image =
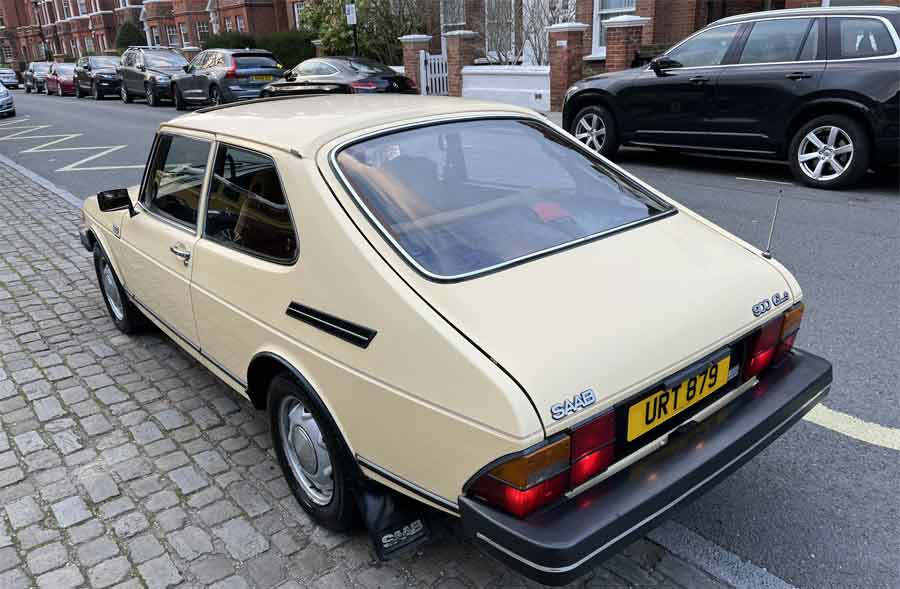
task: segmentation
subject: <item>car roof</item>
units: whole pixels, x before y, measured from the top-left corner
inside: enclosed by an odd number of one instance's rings
[[[324,144],[343,135],[391,123],[424,121],[445,116],[474,114],[479,113],[536,116],[532,110],[499,103],[447,97],[394,94],[372,95],[343,95],[335,94],[263,99],[204,109],[182,116],[163,124],[162,128],[191,130],[244,139],[307,157],[311,156]]]
[[[775,18],[789,16],[814,16],[847,15],[900,16],[900,7],[882,6],[848,6],[844,7],[782,9],[748,13],[726,17],[712,22],[709,26],[731,23],[738,23],[765,18]]]

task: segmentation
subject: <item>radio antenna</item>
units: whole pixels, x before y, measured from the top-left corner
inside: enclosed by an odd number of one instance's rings
[[[775,208],[771,222],[766,248],[762,255],[765,259],[772,259],[771,249],[775,230],[775,227],[781,201],[783,197],[783,188],[779,188],[779,193],[776,201]]]

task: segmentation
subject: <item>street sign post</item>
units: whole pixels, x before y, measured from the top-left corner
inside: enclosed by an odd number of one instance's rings
[[[354,45],[354,55],[359,56],[357,24],[357,15],[356,11],[355,0],[352,0],[345,5],[345,15],[347,24],[352,27],[353,31]]]

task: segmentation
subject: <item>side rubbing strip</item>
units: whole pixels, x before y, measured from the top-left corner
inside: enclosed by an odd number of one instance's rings
[[[291,302],[286,311],[287,315],[315,327],[352,344],[366,349],[378,332],[374,330],[308,307],[296,302]]]

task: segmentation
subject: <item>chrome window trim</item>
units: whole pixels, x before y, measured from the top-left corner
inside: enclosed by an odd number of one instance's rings
[[[677,213],[679,209],[669,201],[660,197],[632,176],[603,158],[567,133],[561,133],[557,127],[548,124],[545,118],[529,115],[497,112],[493,113],[480,113],[454,114],[401,124],[388,128],[381,128],[340,142],[329,151],[328,160],[334,173],[354,202],[373,227],[414,270],[432,281],[442,283],[457,282],[484,275],[564,250],[645,224],[665,218]],[[655,215],[563,243],[556,246],[533,252],[496,264],[473,271],[450,276],[433,273],[419,264],[393,236],[359,196],[343,172],[336,159],[339,152],[350,145],[363,142],[374,137],[391,134],[419,127],[428,127],[447,123],[507,119],[534,122],[550,130],[590,158],[597,160],[604,166],[632,182],[639,191],[663,208]]]
[[[663,71],[687,71],[699,69],[786,65],[792,65],[822,63],[839,63],[871,60],[892,59],[900,57],[900,36],[894,28],[890,20],[885,17],[877,15],[827,14],[798,14],[797,15],[770,17],[736,22],[732,21],[709,26],[697,31],[669,49],[661,55],[665,56],[699,34],[712,29],[727,26],[750,24],[763,21],[797,19],[811,19],[822,18],[826,19],[839,18],[850,18],[873,19],[881,21],[886,27],[895,45],[895,52],[889,55],[853,58],[827,59],[827,52],[826,58],[813,60],[795,61],[723,64],[677,68],[670,68]],[[644,69],[645,73],[653,70],[649,65]],[[828,34],[826,29],[826,47]]]
[[[644,525],[659,517],[664,513],[678,506],[688,496],[728,469],[738,461],[761,445],[768,442],[779,428],[805,412],[827,395],[831,387],[830,383],[822,389],[798,409],[772,429],[764,436],[720,468],[689,489],[684,493],[631,527],[623,531],[617,536],[582,558],[568,565],[557,567],[548,567],[531,561],[479,532],[475,536],[498,550],[531,568],[548,573],[563,573],[571,571],[577,568]]]

